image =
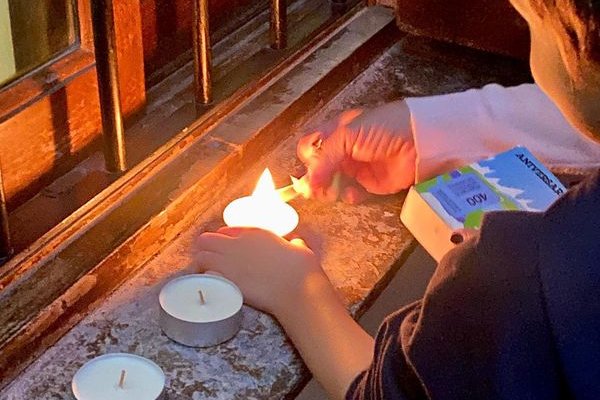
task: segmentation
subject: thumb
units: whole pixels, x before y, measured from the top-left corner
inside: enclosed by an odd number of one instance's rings
[[[217,233],[232,237],[236,237],[240,236],[243,232],[251,228],[243,227],[235,227],[223,226],[217,230]]]

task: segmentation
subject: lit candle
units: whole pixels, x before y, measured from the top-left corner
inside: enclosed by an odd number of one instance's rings
[[[223,214],[223,218],[228,227],[254,227],[268,230],[280,236],[284,236],[292,232],[297,226],[299,219],[298,215],[294,208],[282,200],[275,187],[270,171],[266,168],[258,182],[255,189],[251,195],[237,199],[230,203],[225,209]]]
[[[241,292],[234,283],[222,277],[205,274],[193,274],[179,277],[167,283],[162,289],[159,296],[160,310],[160,325],[165,334],[173,340],[185,345],[195,347],[204,347],[216,345],[230,339],[239,331],[241,325],[243,297]]]
[[[72,389],[76,400],[156,400],[161,396],[165,385],[165,376],[160,367],[150,360],[136,355],[123,353],[114,353],[97,357],[84,364],[76,373],[72,381]]]

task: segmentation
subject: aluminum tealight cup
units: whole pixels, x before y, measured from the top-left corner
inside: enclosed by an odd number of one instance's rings
[[[162,330],[169,338],[181,344],[192,347],[210,347],[226,341],[235,336],[241,327],[243,298],[241,291],[234,283],[222,277],[208,274],[192,274],[176,278],[166,284],[161,290],[159,297],[160,308],[159,323]]]

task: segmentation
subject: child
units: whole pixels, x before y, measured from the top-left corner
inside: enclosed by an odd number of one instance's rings
[[[524,212],[492,213],[486,217],[479,235],[458,247],[440,263],[422,300],[392,314],[383,323],[375,341],[349,316],[318,264],[316,257],[301,241],[290,242],[256,229],[224,228],[217,233],[204,233],[198,240],[200,264],[221,273],[238,283],[249,303],[277,317],[315,376],[333,399],[507,399],[600,398],[600,172],[595,172],[583,183],[569,192],[544,214]],[[532,40],[531,67],[538,84],[583,139],[573,139],[561,118],[534,86],[506,89],[494,86],[453,96],[451,102],[438,98],[393,103],[371,112],[354,111],[343,115],[335,126],[305,137],[299,146],[299,154],[308,166],[313,197],[357,201],[365,192],[390,193],[404,189],[415,181],[454,165],[518,143],[528,145],[546,161],[565,164],[576,157],[590,163],[600,161],[598,146],[591,141],[600,142],[600,0],[511,0],[530,25]],[[354,177],[358,185],[338,191],[329,184],[338,171]],[[487,134],[469,143],[450,133],[489,130],[499,135]],[[453,104],[460,103],[461,117],[444,117],[444,102],[451,115]],[[529,133],[535,125],[543,127],[534,141]],[[446,118],[445,130],[442,135],[434,126]],[[422,131],[431,132],[428,140],[419,135]],[[472,154],[464,149],[470,145],[476,149]],[[508,113],[510,101],[517,103]],[[539,141],[552,144],[540,148]]]

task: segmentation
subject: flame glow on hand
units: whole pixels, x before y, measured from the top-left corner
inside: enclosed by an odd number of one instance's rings
[[[226,224],[231,227],[254,227],[268,230],[280,236],[284,236],[292,232],[297,226],[299,219],[298,215],[294,208],[282,200],[276,188],[271,173],[267,167],[260,177],[252,194],[232,201],[225,209],[223,213],[223,218]]]

